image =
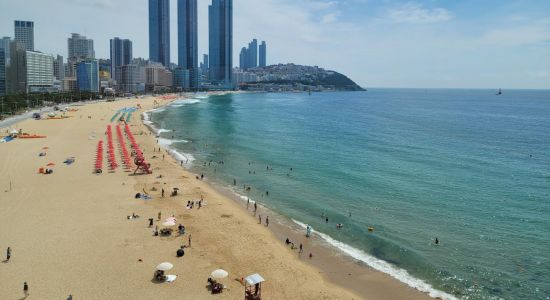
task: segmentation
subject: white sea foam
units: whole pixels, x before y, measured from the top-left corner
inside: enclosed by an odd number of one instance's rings
[[[336,240],[324,233],[312,230],[314,233],[330,245],[336,248],[355,259],[356,259],[365,263],[371,267],[381,272],[385,273],[417,290],[427,293],[431,298],[438,298],[446,300],[457,300],[459,299],[447,293],[437,290],[427,283],[420,279],[418,279],[409,274],[406,270],[398,268],[383,260],[374,257],[362,251],[351,246]],[[296,220],[292,219],[293,222],[301,227],[305,230],[307,225]]]
[[[179,99],[181,100],[176,100],[171,103],[170,106],[175,107],[180,107],[186,105],[199,103],[202,102],[198,99]]]
[[[167,132],[172,132],[172,130],[167,130],[169,129],[160,128],[162,129],[159,129],[155,132],[158,134],[164,133]]]
[[[175,159],[179,162],[183,162],[183,164],[181,164],[187,168],[191,167],[192,163],[195,159],[193,155],[192,154],[179,152],[178,151],[171,148],[167,148],[168,153]]]

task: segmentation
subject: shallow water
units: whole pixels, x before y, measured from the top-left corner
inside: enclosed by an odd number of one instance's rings
[[[231,186],[236,179],[235,190],[294,220],[311,224],[332,243],[372,265],[381,259],[389,263],[383,270],[413,286],[424,280],[426,289],[443,291],[451,295],[472,299],[550,299],[550,153],[550,91],[508,90],[498,97],[491,90],[447,90],[378,89],[363,92],[296,94],[237,94],[179,101],[168,107],[150,114],[153,125],[169,131],[160,133],[164,145],[178,151],[180,158],[197,173],[202,173],[214,181]],[[438,247],[432,243],[436,236],[442,242]],[[248,194],[243,189],[243,184],[253,187]],[[345,226],[340,231],[334,227],[338,222]],[[322,213],[330,218],[327,225]],[[371,225],[375,232],[366,230]]]

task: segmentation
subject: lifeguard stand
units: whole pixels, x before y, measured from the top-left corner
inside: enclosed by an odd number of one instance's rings
[[[265,281],[263,277],[256,273],[256,274],[249,275],[249,276],[245,278],[245,300],[261,300],[261,284]]]

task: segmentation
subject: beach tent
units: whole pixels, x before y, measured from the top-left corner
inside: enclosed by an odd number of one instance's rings
[[[260,300],[261,298],[261,283],[265,281],[265,280],[262,276],[257,273],[250,275],[245,278],[245,299],[250,300]]]
[[[176,224],[175,222],[167,221],[168,222],[163,222],[162,225],[168,227],[177,225]]]

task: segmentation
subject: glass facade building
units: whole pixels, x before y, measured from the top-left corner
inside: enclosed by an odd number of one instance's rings
[[[116,73],[118,67],[130,64],[132,62],[133,56],[132,42],[128,39],[121,39],[117,37],[110,40],[110,75],[112,79],[116,79]]]
[[[34,51],[34,22],[30,21],[23,21],[15,20],[14,23],[14,39],[21,44],[24,50],[29,51]]]
[[[266,42],[264,41],[263,40],[259,47],[259,67],[266,67]]]
[[[151,61],[162,63],[165,67],[169,67],[170,63],[170,17],[169,0],[149,0],[149,57]]]
[[[178,16],[178,67],[188,70],[190,75],[189,88],[196,89],[199,87],[199,77],[198,54],[198,31],[197,8],[197,0],[178,0],[177,14]]]
[[[78,91],[96,92],[95,93],[99,92],[99,69],[97,60],[90,59],[88,60],[83,60],[77,64],[77,81]]]
[[[5,48],[0,48],[0,96],[6,95],[6,53]]]
[[[209,18],[209,69],[210,74],[209,78],[211,82],[229,87],[232,81],[232,63],[233,17],[233,0],[213,0],[208,10]]]

